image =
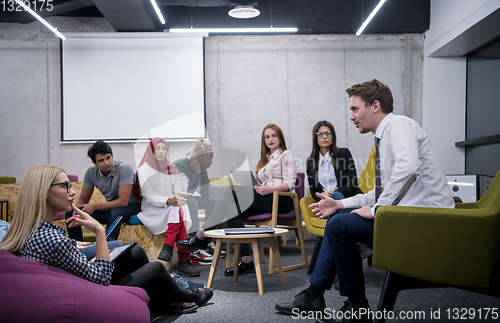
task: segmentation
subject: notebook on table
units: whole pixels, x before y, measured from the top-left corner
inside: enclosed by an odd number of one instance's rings
[[[232,228],[224,229],[224,234],[227,235],[242,235],[261,234],[272,234],[276,231],[272,228],[261,227],[257,227],[255,228]]]

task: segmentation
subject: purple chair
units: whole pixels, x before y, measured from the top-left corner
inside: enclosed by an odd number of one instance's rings
[[[273,194],[273,208],[272,213],[268,213],[251,216],[245,220],[245,224],[248,224],[258,226],[266,226],[276,228],[276,227],[289,229],[294,231],[301,249],[302,259],[302,263],[285,267],[283,267],[284,271],[294,270],[308,267],[307,252],[306,254],[304,232],[302,228],[302,222],[301,213],[299,205],[299,200],[304,197],[305,183],[305,174],[298,171],[295,186],[296,193],[275,191]],[[278,214],[278,200],[279,196],[291,196],[294,204],[294,209],[288,213],[284,214]],[[277,268],[274,268],[273,263],[272,251],[270,249],[269,254],[269,273],[278,273]]]
[[[2,297],[0,304],[0,321],[5,322],[46,322],[57,323],[62,322],[83,323],[90,322],[143,323],[150,323],[150,313],[148,307],[148,294],[142,289],[137,287],[121,286],[103,286],[83,279],[61,269],[33,260],[19,257],[0,249],[0,289]]]

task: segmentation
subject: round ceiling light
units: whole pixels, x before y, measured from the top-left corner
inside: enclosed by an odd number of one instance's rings
[[[234,18],[243,19],[253,18],[258,16],[260,15],[260,11],[256,8],[254,6],[248,5],[239,5],[230,10],[228,13],[229,16]]]

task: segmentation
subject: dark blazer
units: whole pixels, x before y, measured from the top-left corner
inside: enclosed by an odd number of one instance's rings
[[[357,174],[355,164],[349,149],[345,148],[340,148],[340,156],[338,160],[338,167],[335,167],[335,174],[339,192],[343,194],[345,198],[353,196],[362,192],[357,183]],[[316,194],[317,192],[321,194],[324,190],[323,186],[319,183],[318,176],[318,171],[317,167],[312,173],[308,166],[315,161],[310,158],[307,161],[307,172],[309,187],[311,195],[315,200],[320,201]]]

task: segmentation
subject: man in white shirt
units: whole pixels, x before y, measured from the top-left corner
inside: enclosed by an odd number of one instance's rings
[[[297,296],[292,303],[278,303],[275,308],[281,313],[291,315],[295,312],[306,311],[321,311],[325,310],[324,291],[331,288],[336,272],[339,276],[340,294],[349,298],[338,312],[349,313],[360,313],[362,308],[369,310],[369,305],[366,299],[362,264],[358,249],[357,242],[366,243],[372,245],[374,220],[376,216],[376,210],[379,206],[394,204],[405,184],[416,175],[416,180],[397,205],[410,206],[453,208],[454,202],[444,174],[430,149],[429,139],[418,124],[410,118],[393,114],[393,98],[389,87],[375,79],[355,85],[346,90],[350,98],[350,108],[352,112],[350,119],[362,134],[370,132],[374,133],[378,153],[378,168],[375,188],[367,193],[336,201],[325,195],[317,194],[322,200],[310,206],[319,218],[330,217],[325,228],[323,241],[316,265],[310,281],[311,285]],[[372,322],[367,316],[347,315],[337,322]]]

